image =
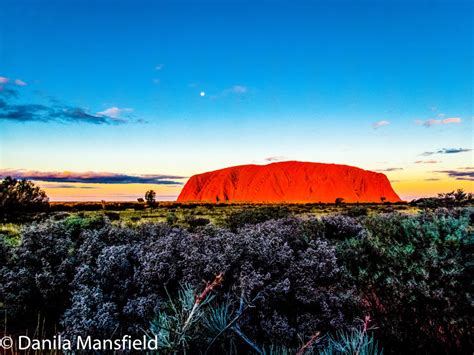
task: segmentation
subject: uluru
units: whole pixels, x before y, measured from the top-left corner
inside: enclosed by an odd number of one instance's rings
[[[195,175],[190,178],[183,188],[178,198],[178,202],[225,202],[238,203],[242,202],[263,203],[334,203],[336,199],[340,198],[349,203],[361,203],[400,202],[401,200],[392,187],[387,177],[382,173],[365,170],[351,166],[335,164],[291,161],[273,163],[265,165],[241,165]]]

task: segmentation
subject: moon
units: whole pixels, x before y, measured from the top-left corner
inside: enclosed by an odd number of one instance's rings
[[[201,97],[203,97],[207,94],[203,91],[201,91],[200,94]]]

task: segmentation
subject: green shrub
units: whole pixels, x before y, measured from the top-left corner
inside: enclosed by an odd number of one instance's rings
[[[348,216],[352,217],[356,217],[367,216],[368,214],[368,207],[364,206],[351,206],[353,207],[349,207],[346,213]]]
[[[366,234],[350,238],[339,244],[338,253],[341,262],[356,285],[366,305],[368,312],[373,315],[375,323],[380,327],[379,337],[386,347],[396,349],[402,344],[407,349],[437,352],[441,350],[448,352],[453,349],[468,349],[472,344],[471,319],[469,315],[470,303],[466,292],[469,287],[465,279],[465,261],[462,257],[462,248],[468,239],[468,218],[446,210],[440,210],[411,217],[398,214],[383,214],[368,218],[365,222]]]
[[[172,225],[176,224],[178,220],[178,217],[177,217],[175,212],[169,212],[166,217],[166,220],[167,224]]]
[[[188,229],[192,231],[196,230],[196,228],[205,226],[206,225],[210,223],[210,220],[206,218],[200,217],[194,217],[189,215],[185,217],[185,222],[187,225]]]

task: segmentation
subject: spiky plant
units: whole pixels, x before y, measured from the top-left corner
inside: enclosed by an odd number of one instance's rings
[[[193,288],[188,285],[183,286],[179,292],[177,302],[174,302],[169,294],[169,298],[168,307],[163,311],[159,312],[156,318],[151,322],[148,335],[157,339],[159,349],[163,352],[175,353],[179,351],[185,353],[189,346],[189,343],[197,337],[198,333],[194,329],[200,322],[204,315],[203,306],[207,305],[213,298],[211,291],[222,283],[223,275],[219,274],[212,283],[208,283],[206,287],[202,293],[196,295]]]
[[[378,343],[369,331],[374,328],[369,328],[370,317],[366,315],[362,327],[354,329],[351,331],[339,331],[336,335],[336,337],[329,337],[328,345],[319,352],[320,355],[348,354],[349,355],[383,355],[383,349],[379,347]]]

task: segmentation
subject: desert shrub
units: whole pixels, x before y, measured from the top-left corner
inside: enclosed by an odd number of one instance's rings
[[[108,226],[99,230],[91,230],[84,233],[84,241],[78,251],[79,265],[73,283],[72,304],[63,317],[64,332],[69,336],[84,334],[93,334],[103,337],[110,337],[114,334],[140,334],[141,330],[157,311],[164,292],[163,285],[177,278],[175,252],[179,238],[184,231],[161,225],[144,225],[136,229]]]
[[[134,206],[132,208],[136,211],[140,211],[145,209],[145,204],[139,201],[138,202],[139,203],[132,205]]]
[[[120,220],[120,214],[117,212],[104,212],[104,215],[108,218],[110,219],[108,220],[115,221]]]
[[[5,241],[4,242],[3,236],[0,235],[0,269],[6,266],[9,261],[11,257],[11,247],[9,247]]]
[[[467,231],[468,223],[467,217],[459,216],[457,212],[439,210],[432,213],[428,212],[415,217],[404,216],[397,214],[383,214],[372,217],[365,221],[366,234],[346,239],[339,247],[339,257],[357,286],[369,312],[374,316],[375,323],[380,327],[379,336],[385,347],[394,351],[401,348],[413,352],[465,352],[472,347],[471,319],[469,313],[470,306],[467,289],[465,261],[462,257],[462,248],[468,237]]]
[[[93,229],[99,229],[105,226],[106,220],[103,215],[98,213],[86,217],[82,214],[73,215],[63,220],[60,225],[64,226],[67,232],[74,238],[79,236],[83,231]]]
[[[194,231],[196,228],[205,226],[206,225],[210,223],[210,220],[206,218],[200,217],[194,217],[189,215],[185,217],[185,222],[189,230]]]
[[[166,219],[167,224],[172,225],[176,224],[178,220],[178,218],[175,212],[173,211],[172,211],[168,213],[167,212]]]
[[[456,191],[452,191],[447,193],[441,193],[436,197],[421,198],[411,201],[410,205],[419,207],[424,208],[436,209],[437,208],[444,207],[448,208],[472,205],[474,201],[474,193],[467,193],[462,189],[457,189]]]
[[[249,224],[253,225],[274,219],[279,219],[289,217],[291,213],[289,209],[285,206],[267,206],[265,207],[256,207],[246,208],[242,210],[233,211],[227,216],[225,221],[225,225],[233,231],[235,231],[239,228]]]
[[[25,213],[44,211],[48,209],[49,205],[49,200],[45,192],[28,180],[19,180],[9,177],[5,177],[0,183],[0,217],[5,218],[10,218],[17,217]]]
[[[300,335],[300,344],[296,347],[290,347],[273,343],[260,344],[253,339],[253,334],[245,334],[240,327],[240,320],[248,308],[253,306],[241,298],[238,304],[231,304],[229,295],[220,303],[216,302],[213,293],[221,285],[223,274],[218,274],[212,283],[208,282],[201,292],[197,292],[192,288],[186,285],[178,291],[178,295],[172,298],[168,293],[169,299],[163,308],[151,322],[146,335],[156,337],[160,353],[182,353],[193,352],[215,350],[211,353],[243,353],[245,344],[248,352],[263,354],[300,355],[317,353],[322,355],[331,354],[343,354],[380,355],[384,352],[375,339],[370,326],[370,316],[366,316],[362,324],[354,326],[346,330],[340,330],[333,334],[322,335],[319,331],[306,335]]]
[[[368,214],[368,207],[364,206],[352,206],[347,209],[346,214],[351,217],[356,217],[367,216]]]
[[[241,297],[253,301],[254,307],[245,314],[240,323],[242,331],[253,335],[256,341],[295,344],[299,333],[314,329],[329,331],[345,327],[352,322],[356,308],[351,285],[347,283],[336,261],[335,250],[328,242],[320,239],[312,239],[302,243],[294,243],[303,227],[301,221],[291,219],[269,222],[240,229],[238,234],[219,228],[210,226],[199,229],[194,233],[162,224],[148,224],[135,229],[108,227],[84,233],[85,240],[79,251],[80,265],[73,282],[72,304],[63,317],[64,332],[69,335],[92,334],[110,337],[112,329],[118,329],[129,334],[139,334],[167,298],[165,286],[170,293],[176,292],[181,284],[188,284],[195,288],[201,286],[203,279],[210,280],[218,273],[224,273],[223,294],[231,295],[229,301],[238,305]]]
[[[355,218],[342,215],[332,215],[330,216],[326,216],[321,219],[324,225],[326,237],[330,239],[337,239],[341,240],[354,237],[358,237],[364,233],[364,229],[362,225]]]
[[[311,351],[323,351],[327,345],[338,351],[352,341],[357,318],[367,314],[372,315],[376,336],[387,352],[410,353],[443,352],[462,353],[472,348],[469,296],[472,292],[469,262],[472,257],[472,243],[469,239],[469,216],[459,209],[442,209],[413,216],[395,213],[356,217],[337,215],[308,219],[286,218],[255,223],[255,219],[237,219],[234,230],[208,225],[189,230],[166,224],[145,223],[131,227],[112,224],[102,213],[74,215],[59,221],[31,225],[21,232],[22,244],[12,247],[0,242],[0,303],[8,310],[10,326],[34,329],[38,313],[48,316],[50,327],[56,326],[65,336],[90,335],[101,339],[124,335],[142,336],[149,323],[164,314],[171,315],[170,297],[176,297],[184,285],[193,290],[203,290],[203,280],[212,281],[219,272],[225,275],[202,323],[190,339],[189,353],[202,352],[226,322],[238,316],[235,329],[228,328],[212,345],[211,352],[225,352],[230,348],[249,353],[255,343],[262,352],[293,353],[318,331],[325,340],[313,343]],[[364,345],[376,344],[364,335]],[[244,220],[253,222],[240,224]]]
[[[88,228],[97,228],[102,225],[94,219],[67,218],[65,221],[55,222],[34,223],[24,228],[21,233],[21,244],[16,247],[10,247],[9,252],[10,256],[0,270],[0,302],[8,312],[9,318],[17,321],[10,321],[10,327],[20,326],[24,329],[36,324],[38,314],[47,316],[51,326],[57,325],[60,317],[69,304],[70,287],[73,279],[77,262],[75,251],[80,241],[80,233]]]
[[[10,317],[21,320],[25,327],[34,323],[38,314],[47,314],[50,319],[58,319],[67,305],[69,285],[72,280],[74,271],[74,263],[71,251],[73,243],[67,230],[60,224],[46,223],[48,224],[35,224],[22,230],[22,242],[19,247],[13,249],[10,261],[2,270],[2,281],[0,285],[0,302],[4,304]]]
[[[51,220],[58,221],[63,220],[71,216],[70,215],[68,212],[54,212],[50,214],[50,216]]]

